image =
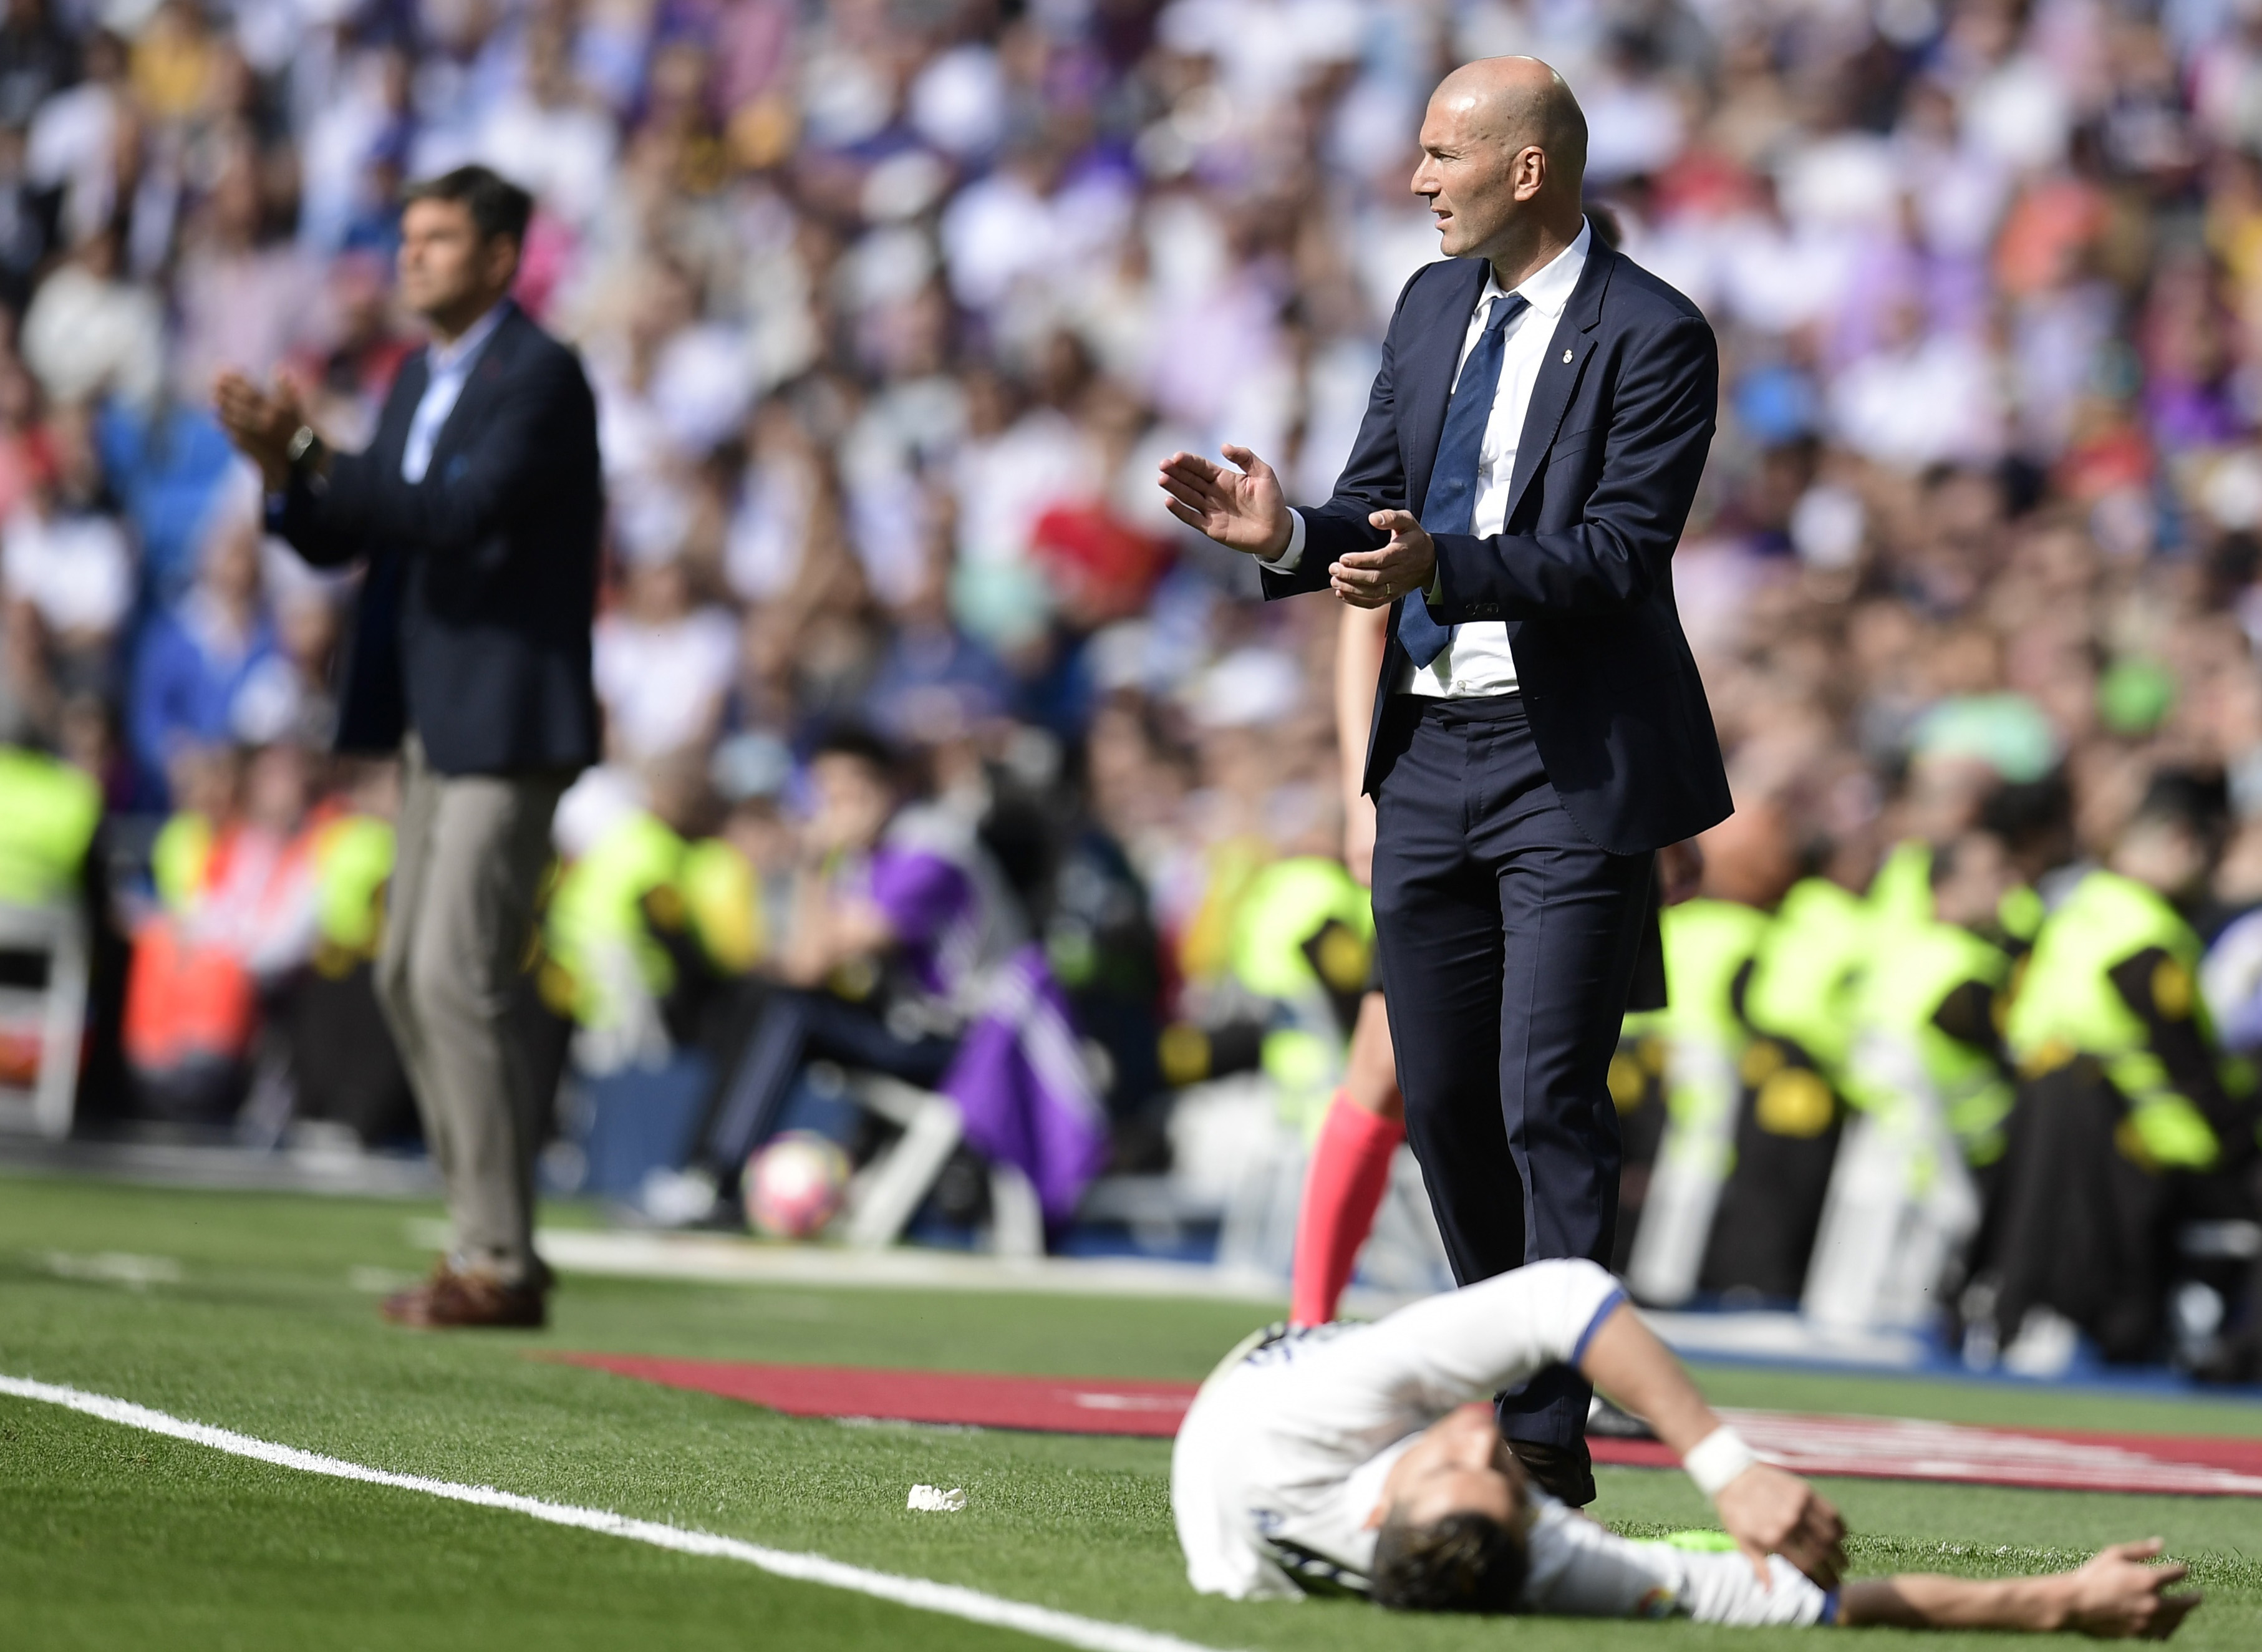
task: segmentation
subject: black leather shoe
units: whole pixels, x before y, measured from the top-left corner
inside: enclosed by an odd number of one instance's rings
[[[1618,1439],[1653,1441],[1658,1438],[1648,1424],[1597,1395],[1590,1404],[1586,1432],[1588,1436]]]
[[[1566,1446],[1510,1439],[1507,1443],[1533,1483],[1570,1507],[1583,1507],[1592,1503],[1597,1496],[1589,1453],[1583,1440],[1574,1446]]]

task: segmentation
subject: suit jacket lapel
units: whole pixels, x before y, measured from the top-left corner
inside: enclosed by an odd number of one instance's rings
[[[1429,325],[1412,338],[1397,364],[1396,398],[1404,413],[1400,425],[1408,487],[1405,508],[1417,515],[1426,498],[1460,351],[1471,318],[1486,286],[1489,266],[1481,259],[1461,259],[1444,282]],[[1397,642],[1403,598],[1389,608],[1383,667],[1377,702],[1378,720],[1382,694],[1396,678],[1401,654]]]
[[[1442,284],[1431,325],[1422,332],[1399,363],[1396,392],[1405,411],[1401,426],[1408,487],[1405,508],[1418,516],[1425,501],[1463,340],[1490,272],[1484,259],[1459,260],[1451,277]]]
[[[1527,408],[1511,477],[1505,521],[1512,523],[1524,494],[1545,462],[1595,343],[1594,330],[1600,321],[1602,297],[1618,255],[1596,242],[1591,242],[1587,262],[1552,337]]]
[[[421,349],[407,357],[399,371],[380,415],[378,426],[371,444],[390,475],[397,475],[414,415],[429,385],[429,351]]]

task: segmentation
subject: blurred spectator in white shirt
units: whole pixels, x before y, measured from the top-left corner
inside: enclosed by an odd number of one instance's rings
[[[83,49],[83,79],[44,101],[32,119],[28,135],[27,174],[37,187],[61,191],[60,231],[67,244],[78,244],[109,225],[119,206],[117,178],[119,128],[124,112],[125,49],[115,35],[97,32],[87,40]]]
[[[612,118],[576,83],[566,29],[554,18],[537,17],[526,27],[522,86],[487,111],[473,143],[474,155],[530,191],[544,206],[576,229],[587,227],[603,206],[611,181],[616,140]]]
[[[378,198],[378,162],[399,155],[409,126],[412,61],[404,52],[388,48],[359,53],[339,64],[331,76],[330,93],[313,112],[301,142],[299,240],[310,251],[332,252],[345,247],[358,226],[374,217],[389,216],[393,202]]]
[[[774,600],[792,588],[803,566],[813,518],[824,484],[822,458],[788,403],[772,400],[757,411],[752,422],[752,448],[729,522],[724,552],[724,574],[733,593],[751,603]]]
[[[293,242],[281,236],[264,192],[256,154],[247,145],[237,145],[226,156],[218,177],[189,225],[174,286],[178,318],[175,385],[181,401],[200,403],[222,369],[232,367],[263,379],[297,344],[317,307],[307,300],[316,289],[315,271]]]
[[[695,603],[688,573],[679,552],[663,546],[630,563],[622,602],[599,618],[594,635],[594,670],[596,690],[605,713],[609,754],[616,762],[636,764],[712,741],[738,666],[738,628],[726,609]]]
[[[1984,465],[2000,455],[2003,444],[2003,415],[1996,364],[1980,338],[1948,332],[1926,333],[1924,311],[1914,299],[1904,297],[1888,305],[1879,348],[1850,364],[1837,377],[1829,392],[1829,414],[1839,439],[1866,458],[1898,469],[1914,472],[1944,461]]]
[[[166,353],[162,307],[154,292],[121,274],[122,237],[119,229],[105,227],[81,243],[68,262],[42,281],[23,321],[21,353],[54,404],[79,405],[106,392],[143,408],[155,401],[162,386]]]
[[[86,416],[76,411],[57,416],[31,450],[32,487],[0,529],[0,593],[29,605],[38,617],[59,685],[66,693],[109,691],[117,631],[131,609],[134,590],[133,550],[116,516],[106,512],[99,466],[92,450]]]

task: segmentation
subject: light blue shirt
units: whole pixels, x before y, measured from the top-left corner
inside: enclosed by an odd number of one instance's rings
[[[402,479],[412,485],[423,481],[437,440],[482,350],[507,313],[510,301],[507,298],[493,307],[450,344],[431,344],[427,352],[428,385],[414,411],[405,441],[401,465]]]

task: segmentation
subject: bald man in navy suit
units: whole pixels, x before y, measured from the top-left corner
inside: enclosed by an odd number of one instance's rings
[[[1463,66],[1432,94],[1412,187],[1431,204],[1446,258],[1418,271],[1401,294],[1358,444],[1328,503],[1291,510],[1271,468],[1248,449],[1225,447],[1230,467],[1185,452],[1164,462],[1161,480],[1178,519],[1259,562],[1268,598],[1326,589],[1354,606],[1391,608],[1363,783],[1378,805],[1372,885],[1381,965],[1408,1129],[1458,1280],[1465,1284],[1548,1258],[1610,1257],[1621,1151],[1606,1072],[1639,969],[1653,951],[1657,905],[1691,891],[1700,863],[1690,840],[1732,812],[1717,734],[1674,602],[1670,566],[1713,435],[1718,362],[1712,332],[1694,304],[1597,239],[1581,206],[1586,121],[1560,75],[1534,59],[1502,57]],[[1560,1367],[1500,1396],[1502,1432],[1540,1484],[1573,1504],[1595,1495],[1583,1430],[1591,1389]]]

